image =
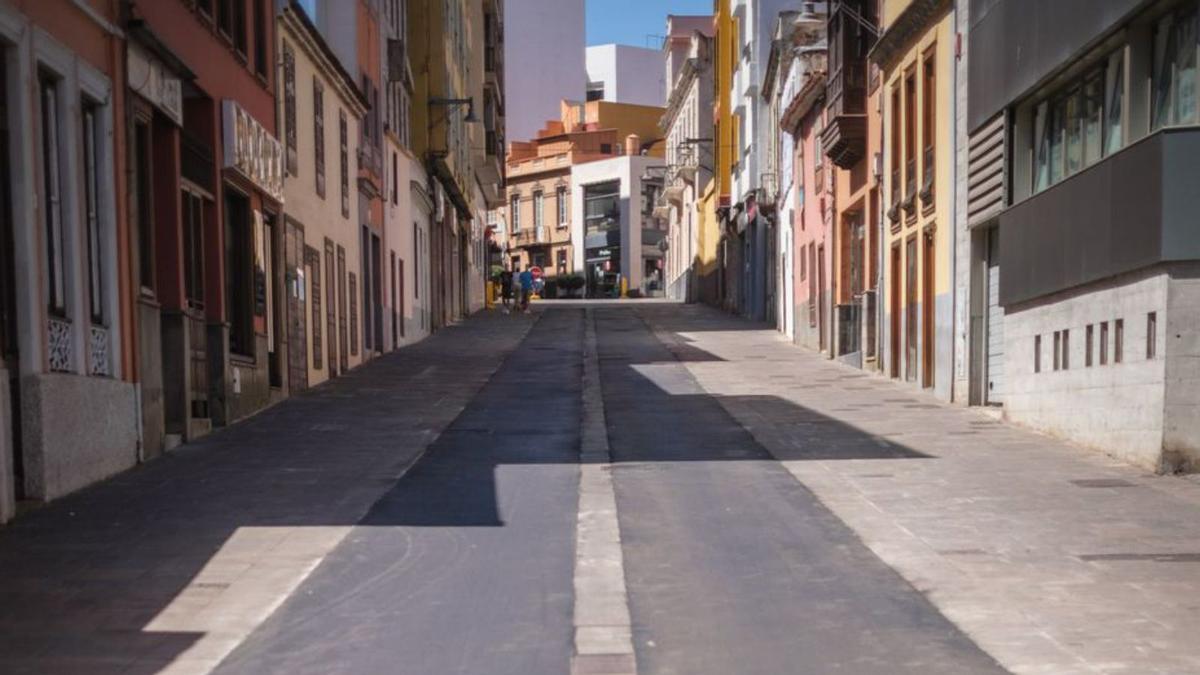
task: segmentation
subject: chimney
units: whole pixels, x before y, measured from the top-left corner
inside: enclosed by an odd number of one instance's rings
[[[629,134],[625,140],[625,154],[631,156],[640,154],[640,137],[636,134]]]

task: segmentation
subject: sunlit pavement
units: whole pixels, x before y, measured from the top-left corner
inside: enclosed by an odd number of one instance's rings
[[[1200,653],[1190,631],[1200,617],[1200,487],[1189,479],[1152,476],[971,411],[940,404],[916,390],[821,359],[783,341],[775,331],[706,308],[656,301],[540,302],[529,316],[489,311],[134,471],[28,514],[0,531],[0,672],[29,673],[569,673],[739,673],[1196,672]]]

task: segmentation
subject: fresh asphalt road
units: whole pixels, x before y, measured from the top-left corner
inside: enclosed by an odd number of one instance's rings
[[[999,667],[941,615],[925,598],[873,555],[699,386],[631,306],[593,309],[636,654],[640,673],[694,675],[813,673],[999,673]],[[545,309],[528,335],[450,427],[286,603],[221,665],[221,673],[310,672],[525,675],[567,672],[572,646],[572,562],[577,498],[583,308]]]
[[[125,474],[47,505],[0,529],[0,673],[149,673],[491,675],[629,675],[629,639],[642,675],[930,674],[1002,672],[998,665],[874,554],[726,412],[728,404],[769,406],[777,417],[788,403],[765,395],[730,402],[702,390],[683,361],[718,360],[685,341],[660,339],[652,325],[687,332],[692,309],[672,304],[610,303],[542,305],[532,317],[485,313]],[[610,475],[617,513],[580,484],[581,443],[604,436],[596,421],[596,369],[612,464],[598,465]],[[834,423],[811,454],[829,460],[844,450]],[[621,551],[624,564],[575,551],[577,540]]]

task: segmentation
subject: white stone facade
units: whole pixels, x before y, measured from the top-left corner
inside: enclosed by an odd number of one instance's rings
[[[626,45],[607,44],[588,47],[586,51],[586,68],[589,87],[603,84],[603,100],[612,102],[641,105],[664,106],[665,78],[665,56],[663,51]]]

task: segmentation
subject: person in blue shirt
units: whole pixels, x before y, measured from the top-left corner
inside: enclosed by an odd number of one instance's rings
[[[521,290],[521,309],[527,313],[529,310],[529,304],[534,282],[532,273],[527,266],[518,276]]]

